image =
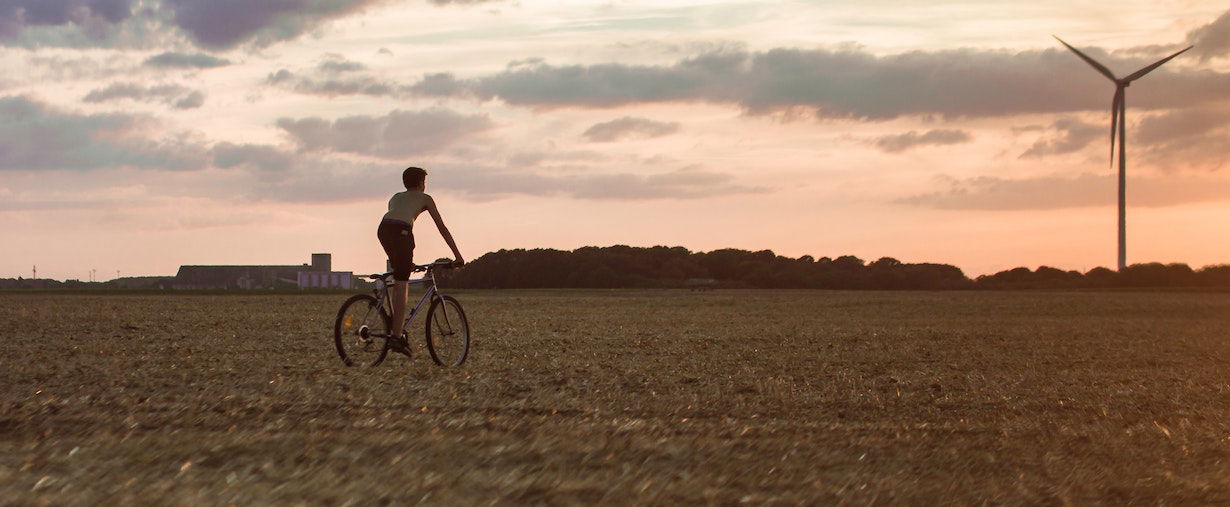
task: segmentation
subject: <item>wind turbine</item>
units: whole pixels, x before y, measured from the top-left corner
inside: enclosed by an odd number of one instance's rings
[[[1172,59],[1195,46],[1190,46],[1143,68],[1123,78],[1118,78],[1106,67],[1054,35],[1057,40],[1104,76],[1117,84],[1112,104],[1110,162],[1113,168],[1115,158],[1116,132],[1118,132],[1119,161],[1118,214],[1118,268],[1121,272],[1126,266],[1126,189],[1126,113],[1125,90],[1131,83]]]

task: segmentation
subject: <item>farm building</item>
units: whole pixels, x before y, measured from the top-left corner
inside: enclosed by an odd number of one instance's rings
[[[312,254],[312,263],[299,265],[182,265],[172,283],[173,289],[259,289],[318,288],[342,288],[349,289],[353,287],[353,273],[346,271],[331,271],[331,254],[325,253]]]

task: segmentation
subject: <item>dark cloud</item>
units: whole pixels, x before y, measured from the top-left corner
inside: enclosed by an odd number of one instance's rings
[[[165,52],[149,58],[144,62],[144,65],[153,67],[174,68],[211,68],[229,65],[230,61],[225,59],[219,58],[203,53],[189,53]]]
[[[455,78],[452,74],[444,73],[435,73],[431,74],[427,74],[418,82],[406,88],[407,92],[416,95],[430,97],[444,97],[466,95],[468,91],[465,83]]]
[[[1190,51],[1204,61],[1217,57],[1224,57],[1230,54],[1230,11],[1226,11],[1212,22],[1188,33],[1187,38],[1188,43],[1196,46]]]
[[[353,72],[342,73],[334,72],[326,72],[322,77],[311,77],[299,75],[286,69],[281,69],[268,75],[266,82],[271,85],[289,88],[300,93],[332,97],[350,95],[385,96],[398,97],[402,95],[406,88],[394,82],[380,79],[367,73]]]
[[[334,20],[354,14],[390,0],[0,0],[0,44],[90,46],[135,45],[140,46],[169,33],[182,33],[202,48],[226,49],[249,43],[260,46],[297,38],[303,34],[315,31]],[[480,0],[431,1],[436,5],[481,3]],[[41,28],[63,28],[63,34],[30,33]]]
[[[361,11],[385,0],[266,0],[262,1],[240,0],[163,0],[163,8],[170,10],[172,22],[183,30],[200,45],[207,48],[224,49],[251,41],[259,45],[267,45],[274,42],[293,39],[329,21]]]
[[[1071,118],[1063,118],[1054,122],[1050,128],[1051,134],[1037,140],[1031,147],[1021,154],[1019,158],[1039,158],[1052,155],[1066,154],[1076,152],[1082,149],[1098,138],[1103,138],[1109,143],[1109,125],[1104,127],[1087,123]]]
[[[710,53],[663,66],[615,64],[576,65],[526,64],[483,77],[463,80],[448,74],[430,74],[405,90],[420,96],[471,97],[539,109],[565,108],[609,108],[643,103],[672,102],[700,102],[736,105],[751,114],[781,113],[836,118],[883,120],[905,115],[934,115],[950,118],[1098,110],[1107,106],[1113,87],[1064,48],[1015,52],[967,49],[906,53],[878,56],[858,48],[831,49],[778,49],[757,53],[737,51]],[[1192,71],[1172,66],[1158,69],[1132,89],[1131,105],[1144,109],[1173,108],[1227,100],[1223,90],[1230,89],[1230,74],[1208,70]],[[1152,62],[1148,58],[1115,56],[1092,47],[1085,50],[1112,68],[1134,70]]]
[[[211,151],[214,166],[226,169],[240,167],[262,171],[278,172],[286,171],[296,166],[296,160],[294,155],[276,147],[268,145],[244,144],[236,144],[225,142],[216,145]]]
[[[147,87],[134,83],[125,83],[121,82],[110,85],[104,88],[92,90],[83,98],[83,102],[96,103],[125,99],[147,102],[157,102],[169,105],[177,109],[190,109],[200,107],[204,101],[204,94],[186,87],[172,84],[154,85]]]
[[[367,68],[364,64],[357,62],[340,59],[331,59],[321,63],[318,67],[320,71],[333,74],[361,71]]]
[[[276,125],[286,131],[303,151],[329,151],[355,153],[390,158],[395,158],[439,152],[460,140],[493,127],[493,123],[484,115],[467,115],[441,108],[434,108],[418,111],[407,111],[395,110],[384,116],[350,116],[331,121],[319,118],[292,119],[284,118],[278,120]]]
[[[175,101],[172,106],[176,109],[195,109],[200,107],[204,104],[205,96],[203,92],[197,91],[194,90],[187,95]]]
[[[665,136],[678,132],[680,128],[679,122],[661,122],[643,118],[629,117],[624,117],[592,125],[582,135],[592,142],[609,142],[634,138],[652,138]]]
[[[1219,169],[1226,165],[1228,156],[1226,147],[1230,145],[1230,103],[1214,107],[1188,108],[1147,116],[1140,121],[1138,125],[1129,128],[1129,164],[1133,159],[1133,153],[1140,153],[1139,160],[1165,170],[1184,169]]]
[[[202,152],[191,143],[173,138],[155,139],[148,131],[155,128],[147,118],[121,114],[82,115],[59,111],[24,97],[0,97],[0,170],[86,170],[129,166],[145,168],[178,170],[197,169],[203,166]]]
[[[880,150],[889,153],[898,153],[921,146],[932,145],[949,145],[970,142],[973,138],[966,130],[934,129],[921,134],[915,131],[911,131],[903,134],[883,136],[875,139],[872,143]]]
[[[1051,176],[1023,179],[1006,179],[994,177],[983,177],[961,180],[948,178],[943,181],[946,190],[899,199],[899,203],[939,209],[968,210],[1021,210],[1054,209],[1105,206],[1109,209],[1117,203],[1117,175],[1083,174],[1075,177]],[[1127,187],[1129,191],[1128,207],[1162,207],[1198,202],[1230,200],[1230,180],[1186,177],[1129,177]]]
[[[118,23],[132,15],[132,0],[0,0],[0,40],[11,41],[18,39],[26,27],[76,25],[95,38],[102,38],[102,33],[98,31],[100,26]]]
[[[1133,132],[1133,140],[1145,146],[1162,146],[1173,143],[1179,143],[1203,133],[1230,128],[1230,104],[1225,104],[1220,107],[1183,109],[1144,117]]]

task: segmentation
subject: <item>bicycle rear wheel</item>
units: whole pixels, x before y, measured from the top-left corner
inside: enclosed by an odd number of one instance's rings
[[[391,325],[391,318],[372,295],[355,295],[348,299],[339,310],[334,328],[335,346],[340,357],[347,366],[362,365],[375,366],[381,364],[388,352],[388,342],[387,338]]]
[[[460,366],[467,359],[470,340],[468,322],[459,302],[450,296],[442,296],[433,300],[427,314],[426,331],[426,344],[433,361],[438,365],[448,367]]]

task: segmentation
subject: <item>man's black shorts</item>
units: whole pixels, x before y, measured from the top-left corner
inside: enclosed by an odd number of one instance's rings
[[[402,281],[408,280],[413,267],[413,255],[414,241],[411,226],[403,222],[385,219],[378,228],[377,236],[390,262],[395,280]]]

